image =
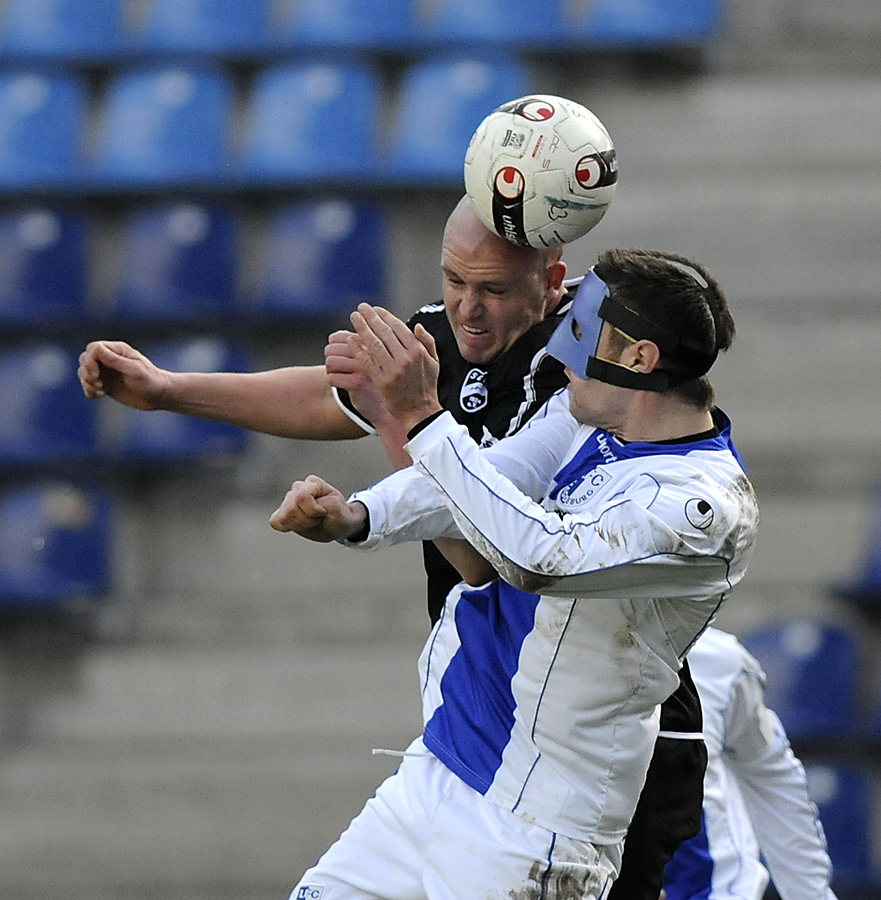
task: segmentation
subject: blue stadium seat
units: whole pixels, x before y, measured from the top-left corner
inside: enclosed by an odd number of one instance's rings
[[[231,77],[222,70],[208,66],[182,65],[162,65],[151,67],[117,71],[108,81],[101,106],[94,173],[110,185],[184,185],[190,182],[212,181],[226,175],[228,130],[233,107],[234,91]]]
[[[78,75],[35,70],[0,71],[0,191],[63,186],[77,179],[80,165],[80,142],[86,109],[87,96],[84,81]]]
[[[95,452],[97,445],[95,405],[84,396],[76,376],[78,352],[55,344],[43,343],[9,348],[0,352],[0,464],[31,464],[49,462],[77,462],[85,459]]]
[[[221,207],[182,201],[148,205],[130,210],[123,222],[120,276],[115,292],[115,314],[126,318],[172,320],[216,318],[229,313],[234,308],[239,251],[238,221],[231,211]]]
[[[855,637],[846,627],[805,619],[796,619],[755,629],[743,636],[743,644],[759,660],[767,675],[766,699],[769,707],[777,713],[791,738],[830,736],[842,737],[855,731],[857,726],[855,708],[859,667],[859,655]]]
[[[266,240],[267,256],[263,283],[258,300],[258,311],[269,315],[322,316],[351,311],[360,302],[381,303],[383,299],[386,235],[384,217],[374,205],[337,201],[290,202],[272,213]]]
[[[0,489],[0,607],[13,607],[54,605],[68,601],[101,599],[110,589],[112,504],[109,496],[103,490],[66,481],[45,480]]]
[[[86,286],[88,225],[83,216],[70,212],[39,206],[0,211],[0,323],[27,323],[34,324],[83,318],[87,310]]]
[[[108,442],[110,454],[123,463],[168,462],[202,462],[221,461],[244,451],[248,444],[248,433],[242,429],[220,422],[161,411],[145,412],[125,407],[113,407],[114,421],[107,430],[111,432]],[[244,349],[215,337],[200,337],[148,345],[142,349],[158,367],[179,371],[204,372],[227,371],[249,371],[249,359]]]
[[[502,103],[529,93],[531,76],[520,61],[458,57],[415,62],[403,74],[393,129],[390,163],[391,174],[408,178],[438,179],[463,185],[463,168],[466,149],[474,131],[482,119]]]
[[[829,855],[833,865],[832,887],[881,886],[872,858],[877,824],[875,809],[876,799],[874,780],[869,772],[852,766],[810,761],[805,766],[809,792],[817,807],[826,837]]]
[[[704,41],[718,34],[722,24],[723,6],[721,0],[594,0],[584,6],[584,11],[576,16],[568,23],[567,29],[569,37],[594,43],[624,46],[657,46],[687,44]]]
[[[7,57],[18,58],[50,58],[76,60],[112,55],[123,48],[126,39],[124,25],[125,0],[14,0],[5,0],[0,7],[0,53]]]
[[[138,35],[138,46],[150,50],[198,52],[228,52],[249,51],[268,46],[271,0],[148,0],[143,23]]]
[[[553,45],[564,33],[563,0],[543,0],[539,5],[532,0],[438,0],[432,10],[425,32],[429,38],[447,42],[452,46],[460,47],[463,42],[481,43],[491,47],[510,45]],[[518,95],[512,94],[507,100]]]
[[[377,148],[381,87],[378,75],[369,64],[357,62],[306,61],[267,67],[257,75],[250,97],[244,155],[244,166],[249,176],[268,179],[305,179],[316,176],[339,176],[356,178],[370,174],[375,166]]]
[[[399,47],[411,48],[419,40],[415,8],[418,0],[298,0],[291,7],[291,14],[284,28],[283,40],[298,47],[355,47],[367,49],[383,49]]]

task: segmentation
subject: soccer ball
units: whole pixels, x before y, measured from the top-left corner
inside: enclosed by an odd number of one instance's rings
[[[466,153],[464,171],[465,188],[484,224],[498,235],[518,245],[544,248],[562,245],[582,237],[603,218],[615,194],[618,170],[614,144],[600,120],[584,106],[564,98],[548,95],[531,95],[503,104],[486,117],[475,131]]]

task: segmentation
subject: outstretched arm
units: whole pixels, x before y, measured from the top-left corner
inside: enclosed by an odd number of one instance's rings
[[[342,412],[334,399],[323,366],[296,366],[254,373],[211,373],[173,372],[158,368],[151,360],[127,343],[116,341],[97,341],[89,344],[80,356],[78,374],[84,392],[91,400],[108,396],[125,405],[142,410],[167,410],[183,414],[222,421],[252,430],[289,438],[312,439],[351,439],[363,436],[365,432]]]

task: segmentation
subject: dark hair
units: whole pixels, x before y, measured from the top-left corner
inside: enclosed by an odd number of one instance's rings
[[[723,292],[717,281],[698,262],[677,254],[650,250],[614,250],[603,251],[594,267],[595,273],[608,285],[612,298],[645,319],[676,335],[691,348],[713,358],[716,353],[727,350],[734,341],[735,325]],[[690,404],[702,408],[712,408],[715,394],[708,378],[704,375],[685,380],[667,389]],[[676,351],[666,356],[662,353],[659,369],[676,369]]]

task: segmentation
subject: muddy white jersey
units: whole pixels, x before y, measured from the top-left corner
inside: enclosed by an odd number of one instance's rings
[[[506,808],[554,832],[604,845],[622,840],[635,808],[658,731],[658,705],[677,688],[680,660],[743,574],[752,548],[758,516],[754,495],[731,443],[727,419],[718,415],[719,433],[680,443],[622,443],[605,431],[578,425],[567,412],[556,420],[552,412],[496,446],[514,459],[505,478],[491,462],[494,447],[482,452],[446,412],[425,426],[407,445],[416,469],[435,494],[432,504],[410,474],[395,476],[353,497],[369,507],[371,531],[366,548],[448,532],[450,522],[493,563],[504,578],[476,590],[454,589],[420,659],[426,746],[467,784]]]

